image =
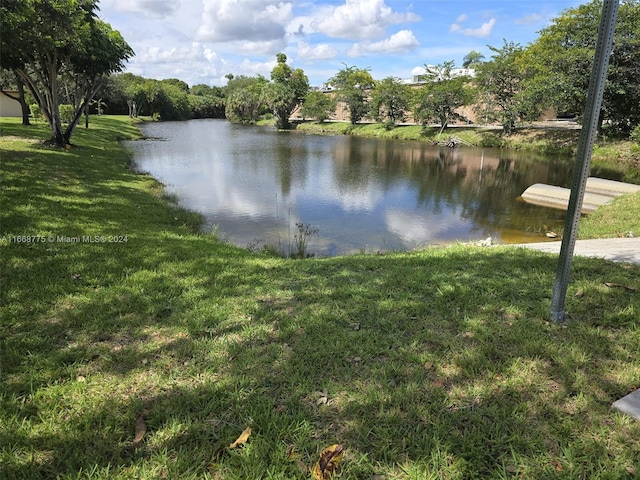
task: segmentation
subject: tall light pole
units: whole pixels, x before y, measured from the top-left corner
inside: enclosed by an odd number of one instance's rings
[[[584,119],[579,141],[576,159],[576,169],[574,175],[568,207],[553,293],[550,312],[552,321],[560,322],[564,320],[564,307],[567,288],[586,184],[589,173],[592,152],[598,125],[609,59],[611,54],[619,0],[604,0],[603,3],[595,55],[586,102]]]

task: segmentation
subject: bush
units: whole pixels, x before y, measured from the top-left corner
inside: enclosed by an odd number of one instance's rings
[[[32,116],[34,120],[40,120],[42,117],[42,113],[40,108],[38,104],[30,104],[30,109]]]
[[[74,112],[75,110],[73,106],[69,104],[61,104],[60,106],[59,104],[59,109],[60,117],[63,122],[69,123],[72,121]]]
[[[637,125],[632,131],[630,135],[630,140],[640,145],[640,125]]]

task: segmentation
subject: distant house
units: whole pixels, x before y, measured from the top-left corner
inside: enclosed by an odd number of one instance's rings
[[[16,90],[6,90],[0,92],[0,117],[22,117],[22,112],[20,104],[18,101],[10,97],[9,95],[17,97],[19,92]]]
[[[426,68],[422,67],[415,67],[412,72],[412,77],[410,83],[416,84],[423,83],[427,81],[425,77],[426,73]],[[473,78],[476,74],[475,69],[467,68],[456,67],[451,69],[451,77],[467,76]],[[432,64],[427,67],[434,68]]]

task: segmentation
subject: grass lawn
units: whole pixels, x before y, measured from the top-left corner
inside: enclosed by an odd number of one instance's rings
[[[157,183],[129,168],[129,156],[114,141],[139,134],[128,118],[94,117],[90,129],[78,128],[67,151],[40,146],[48,131],[43,125],[27,128],[3,119],[1,145],[1,296],[0,479],[125,479],[307,479],[323,448],[338,442],[345,450],[335,479],[631,479],[640,476],[640,422],[610,409],[613,401],[640,387],[640,266],[576,258],[566,306],[568,321],[560,326],[547,321],[557,258],[533,251],[457,245],[414,252],[319,259],[291,260],[245,251],[198,232],[199,217],[173,206]],[[229,447],[248,426],[252,432],[241,446]]]

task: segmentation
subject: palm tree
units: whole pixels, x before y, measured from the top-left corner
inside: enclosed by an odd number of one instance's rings
[[[463,68],[472,68],[479,64],[483,63],[484,58],[485,58],[483,54],[477,51],[473,50],[467,54],[463,59],[463,65],[462,63]]]

